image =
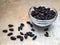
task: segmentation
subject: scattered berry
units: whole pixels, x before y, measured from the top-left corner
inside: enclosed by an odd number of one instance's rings
[[[38,36],[34,36],[32,40],[35,40],[37,37]]]
[[[34,25],[30,24],[31,27],[34,27],[32,26]]]
[[[5,33],[9,32],[7,30],[3,30],[4,34]]]
[[[33,37],[34,35],[35,34],[31,34],[30,37]]]
[[[27,24],[31,24],[30,21],[27,21]]]
[[[13,33],[8,33],[7,36],[9,36],[13,35]]]
[[[34,26],[28,21],[27,20],[27,24],[28,24],[32,27]]]
[[[21,35],[17,35],[17,39],[18,38],[21,40],[19,41],[23,41],[23,37]]]
[[[31,32],[27,32],[26,34],[31,37],[33,37],[35,35]]]
[[[21,38],[23,36],[17,35],[17,38]]]
[[[25,33],[24,38],[27,39],[28,37],[27,33],[26,35]]]
[[[31,29],[31,31],[36,31],[33,29]]]
[[[7,25],[10,27],[13,27],[13,25],[11,24]]]
[[[20,41],[23,41],[23,37],[21,35]]]
[[[49,37],[49,33],[47,31],[44,35],[44,36]]]
[[[21,26],[24,26],[23,22],[22,24],[21,22]]]
[[[18,31],[20,31],[20,27],[18,27]]]
[[[20,33],[21,35],[25,35],[21,32]]]
[[[17,39],[13,36],[9,38],[12,40],[16,40]]]
[[[33,32],[26,32],[26,33],[29,37],[32,33]]]
[[[10,28],[9,31],[14,31],[14,29],[12,28]]]
[[[18,26],[18,31],[22,30],[22,26],[20,26],[19,28]]]

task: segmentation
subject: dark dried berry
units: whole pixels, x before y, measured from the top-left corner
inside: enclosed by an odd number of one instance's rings
[[[19,35],[17,35],[17,38],[21,38],[21,36]]]
[[[32,37],[35,35],[33,34],[28,35],[31,37]]]
[[[47,11],[50,11],[50,8],[47,8]]]
[[[56,14],[52,9],[51,12],[52,15]]]
[[[47,28],[45,29],[44,30],[44,31],[48,31],[48,28]]]
[[[9,32],[7,30],[3,30],[4,34],[5,33]]]
[[[23,41],[23,37],[21,35],[17,35],[17,39],[18,38],[21,40],[19,41]]]
[[[13,25],[11,24],[7,25],[10,27],[13,27]]]
[[[34,25],[30,24],[31,27],[34,27],[32,26]]]
[[[20,33],[21,35],[25,35],[21,32]]]
[[[37,15],[39,13],[35,11],[32,11],[31,14],[33,17]],[[29,23],[28,21],[27,23]]]
[[[31,37],[33,37],[35,35],[31,32],[27,32],[26,34]]]
[[[18,27],[18,31],[20,31],[20,27]]]
[[[33,7],[36,12],[37,10],[37,8],[35,7]]]
[[[7,36],[9,36],[13,35],[13,33],[8,33]]]
[[[34,36],[32,40],[35,40],[37,37],[38,36]]]
[[[25,33],[24,38],[27,39],[28,37],[27,33],[26,35]]]
[[[35,29],[31,29],[31,31],[35,31]]]
[[[44,35],[44,36],[49,37],[49,33],[47,31]]]
[[[27,24],[31,24],[30,21],[27,21]]]
[[[21,35],[20,41],[23,41],[23,37]]]
[[[28,21],[27,20],[27,24],[28,24],[32,27],[34,26]]]
[[[33,32],[26,32],[26,33],[29,37],[32,33]]]
[[[18,31],[22,30],[23,27],[21,25],[19,28],[18,26]]]
[[[23,22],[22,24],[21,22],[21,26],[24,26]]]
[[[16,40],[17,39],[13,36],[9,38],[12,40]]]
[[[41,6],[37,8],[39,9],[40,11],[42,7]]]
[[[21,31],[23,28],[21,25],[20,27]]]
[[[14,31],[14,29],[12,28],[10,28],[9,31]]]

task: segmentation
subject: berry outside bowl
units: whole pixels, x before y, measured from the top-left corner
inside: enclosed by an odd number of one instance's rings
[[[34,23],[36,25],[41,27],[45,27],[51,25],[56,19],[58,15],[58,14],[55,8],[47,7],[49,6],[44,6],[45,8],[49,8],[55,12],[56,14],[54,18],[47,20],[42,20],[34,18],[31,14],[32,11],[34,11],[33,7],[40,7],[38,6],[34,6],[30,8],[28,14],[33,24]]]

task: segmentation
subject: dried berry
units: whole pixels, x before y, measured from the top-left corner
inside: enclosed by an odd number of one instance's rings
[[[17,39],[18,38],[21,40],[19,41],[23,41],[23,37],[21,35],[17,35]]]
[[[27,24],[31,24],[30,21],[27,21]]]
[[[44,36],[49,37],[49,33],[47,31],[44,35]]]
[[[32,33],[33,32],[26,32],[26,33],[29,37]]]
[[[27,20],[27,24],[28,24],[32,27],[34,26],[28,21]]]
[[[21,38],[21,36],[19,35],[17,35],[17,38]]]
[[[31,31],[35,31],[35,29],[31,29]]]
[[[5,33],[9,32],[7,30],[3,30],[4,34]]]
[[[10,27],[13,27],[13,25],[11,24],[7,25]]]
[[[21,32],[20,33],[21,35],[25,35]]]
[[[22,30],[22,26],[20,26],[19,28],[18,26],[18,31]]]
[[[24,26],[23,22],[22,24],[21,22],[21,26]]]
[[[17,39],[13,36],[9,38],[12,40],[16,40]]]
[[[10,28],[9,31],[14,31],[14,29],[12,28]]]
[[[23,37],[21,35],[20,41],[23,41]]]
[[[9,36],[13,35],[13,33],[8,33],[7,36]]]
[[[26,34],[31,37],[33,37],[35,35],[31,32],[27,32]]]
[[[26,35],[25,33],[24,38],[27,39],[28,37],[27,33]]]
[[[35,34],[30,34],[30,37],[33,37],[34,35]]]
[[[32,26],[34,25],[30,24],[31,27],[34,27]]]
[[[37,37],[38,36],[34,36],[32,40],[35,40]]]
[[[20,31],[20,27],[18,27],[18,31]]]

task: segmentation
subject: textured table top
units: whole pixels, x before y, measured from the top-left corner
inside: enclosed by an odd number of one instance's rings
[[[19,40],[18,39],[15,41],[10,40],[10,37],[7,36],[7,32],[6,34],[2,32],[3,29],[7,29],[7,31],[9,29],[8,24],[13,24],[14,25],[13,29],[14,27],[14,32],[13,33],[15,37],[18,33],[19,34],[18,30],[17,29],[21,22],[25,24],[25,26],[22,32],[24,32],[24,33],[28,31],[30,31],[31,28],[26,24],[26,21],[30,20],[28,14],[29,9],[31,6],[40,5],[47,5],[53,7],[59,12],[60,12],[60,7],[59,9],[60,5],[60,0],[48,0],[50,1],[46,0],[29,0],[31,1],[27,0],[0,0],[0,45],[60,45],[60,17],[58,12],[58,16],[56,21],[55,21],[51,27],[50,27],[48,32],[49,32],[50,37],[45,37],[44,34],[46,32],[39,30],[36,29],[36,31],[34,33],[38,36],[36,40],[32,41],[34,40],[31,40],[30,36],[27,40],[25,40],[22,42]],[[9,32],[10,31],[8,31],[8,32]]]

